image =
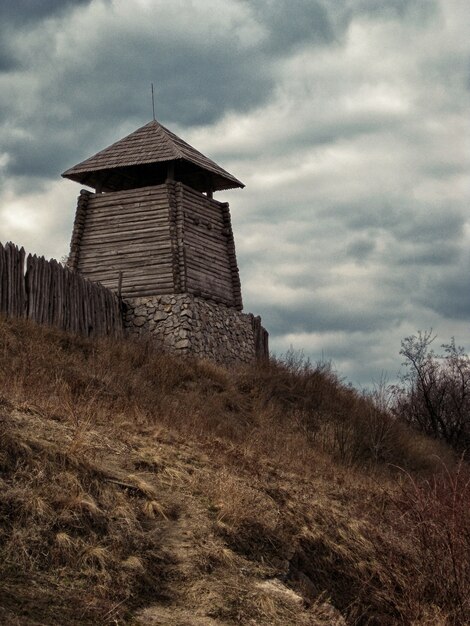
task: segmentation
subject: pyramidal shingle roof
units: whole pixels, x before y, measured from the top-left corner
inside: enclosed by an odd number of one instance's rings
[[[127,136],[64,172],[61,176],[80,182],[85,182],[86,176],[94,172],[141,165],[159,163],[178,160],[183,160],[192,164],[215,175],[218,183],[216,188],[225,189],[240,187],[244,187],[244,184],[214,162],[155,120],[153,120]]]

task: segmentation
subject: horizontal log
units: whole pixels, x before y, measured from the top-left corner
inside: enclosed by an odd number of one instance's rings
[[[152,288],[156,287],[160,288],[164,286],[169,288],[173,288],[174,282],[172,276],[167,276],[159,280],[159,279],[155,277],[150,277],[147,281],[141,278],[126,282],[123,280],[122,289],[131,289],[144,286],[145,287]],[[100,283],[106,286],[112,286],[112,288],[117,288],[117,283],[112,281],[108,279],[103,279]]]
[[[121,294],[130,294],[145,290],[148,294],[169,293],[174,293],[175,289],[173,281],[167,280],[169,281],[151,282],[140,282],[121,286]],[[108,281],[104,281],[100,284],[108,289],[116,293],[118,288],[117,284]]]
[[[110,207],[109,210],[95,209],[87,212],[87,221],[92,220],[96,222],[108,219],[136,219],[140,216],[152,216],[157,218],[164,217],[168,218],[169,212],[169,208],[167,204],[163,202],[159,203],[152,202],[147,204],[139,205],[132,204],[124,208],[118,205],[119,206]]]
[[[170,225],[170,221],[167,216],[158,216],[149,214],[130,219],[120,217],[111,219],[109,218],[97,221],[90,219],[87,222],[84,229],[89,232],[98,232],[110,228],[116,230],[132,229],[140,226],[143,227],[159,227],[166,226],[168,229]]]
[[[123,204],[134,202],[146,202],[150,199],[159,198],[164,198],[168,199],[168,194],[166,189],[156,187],[149,191],[143,191],[139,188],[122,193],[118,192],[109,193],[91,197],[87,205],[93,205],[103,207],[122,203]]]
[[[196,255],[186,255],[186,261],[188,266],[192,265],[200,268],[207,271],[212,274],[223,277],[231,281],[232,279],[232,273],[230,268],[226,265],[219,261],[215,259],[203,258]]]
[[[93,208],[89,209],[86,214],[86,219],[91,220],[116,219],[120,218],[133,219],[140,215],[144,216],[149,215],[156,217],[168,217],[170,213],[170,209],[167,203],[162,202],[134,203],[124,207],[120,205],[110,206],[109,209]]]
[[[80,274],[89,279],[95,282],[100,281],[99,276],[118,277],[121,272],[123,276],[128,281],[131,276],[135,276],[139,275],[144,276],[148,276],[153,275],[158,276],[172,273],[173,269],[173,265],[168,262],[149,266],[122,267],[121,269],[108,268],[104,265],[95,271],[80,268]]]
[[[183,209],[182,213],[187,217],[196,217],[200,219],[208,219],[212,221],[216,224],[224,224],[224,220],[223,215],[219,210],[214,211],[212,208],[200,203],[188,200],[183,203]]]
[[[212,299],[216,301],[222,302],[228,305],[230,305],[233,301],[231,294],[216,292],[212,289],[210,287],[208,288],[202,284],[188,284],[187,291],[195,295],[199,295],[200,297]]]
[[[159,289],[151,290],[142,288],[134,291],[122,291],[122,297],[131,299],[143,297],[150,297],[164,295],[171,295],[175,293],[174,289],[171,288],[167,289]]]
[[[81,260],[80,265],[80,272],[92,274],[96,271],[99,271],[105,267],[110,270],[121,271],[134,267],[148,267],[159,266],[163,264],[167,264],[171,265],[173,260],[172,256],[167,252],[160,254],[153,253],[151,256],[142,254],[123,257],[110,256],[99,263],[94,259]]]
[[[215,295],[204,291],[187,288],[187,292],[194,295],[195,297],[199,297],[203,299],[223,304],[230,308],[235,307],[234,301],[230,298],[226,298]]]
[[[106,230],[117,233],[122,232],[143,230],[153,228],[161,231],[166,230],[168,233],[170,225],[169,220],[163,219],[152,219],[140,220],[111,220],[103,222],[99,224],[87,223],[83,230],[83,236],[92,236],[99,232],[106,232]]]
[[[179,183],[182,185],[183,196],[191,196],[195,198],[202,198],[204,202],[206,202],[210,205],[220,208],[226,204],[218,201],[212,198],[209,198],[201,193],[188,186],[183,183]]]
[[[187,281],[187,285],[206,290],[206,291],[226,297],[233,298],[233,293],[230,284],[221,282],[212,276],[208,276],[205,274],[197,271],[192,268],[188,268]]]
[[[188,273],[190,269],[194,269],[195,271],[203,273],[208,276],[212,277],[222,283],[227,284],[231,289],[232,283],[232,277],[230,273],[226,272],[222,273],[216,268],[211,267],[200,263],[194,259],[188,259],[186,265]]]
[[[135,268],[122,273],[123,284],[130,284],[139,280],[146,281],[157,281],[169,279],[173,280],[173,271],[171,267],[168,266],[156,269],[152,267],[147,273],[138,272]],[[117,284],[119,280],[120,273],[113,271],[103,271],[103,272],[91,274],[84,272],[82,275],[89,280],[95,282],[111,281]]]
[[[137,238],[133,240],[118,242],[109,242],[107,241],[86,243],[80,251],[80,258],[84,252],[86,254],[103,252],[110,255],[110,250],[114,250],[116,254],[120,254],[138,252],[145,252],[149,253],[166,251],[172,249],[172,243],[169,238],[157,237],[147,237],[143,238]]]
[[[226,231],[223,225],[214,225],[213,223],[209,226],[207,225],[207,221],[205,218],[199,221],[194,222],[192,218],[185,218],[184,224],[179,224],[177,225],[185,231],[190,231],[198,233],[202,235],[214,236],[218,238],[226,239]]]
[[[162,249],[171,247],[171,243],[168,238],[160,236],[161,234],[154,234],[150,233],[145,235],[129,235],[126,237],[117,238],[99,241],[95,240],[85,241],[82,246],[80,253],[84,250],[88,250],[113,249],[121,251],[128,249],[146,249],[150,250],[158,246],[158,247]]]
[[[162,282],[147,283],[127,285],[122,286],[123,292],[128,293],[134,293],[138,291],[144,291],[144,290],[150,294],[155,293],[155,294],[164,293],[174,293],[174,286],[173,281],[165,281],[167,282],[160,281]]]
[[[128,228],[121,228],[117,230],[110,229],[97,232],[91,231],[85,231],[82,241],[84,245],[99,243],[111,243],[114,241],[122,241],[140,239],[152,239],[164,241],[169,241],[170,237],[170,231],[168,226],[159,226],[151,228],[134,229]]]
[[[223,209],[221,205],[217,200],[211,199],[189,187],[187,187],[183,192],[182,196],[183,202],[189,200],[194,203],[201,203],[207,206],[212,210],[222,211]]]
[[[213,280],[208,280],[205,276],[197,274],[192,270],[188,269],[187,286],[197,290],[198,289],[209,294],[219,296],[231,300],[233,299],[233,295],[230,289],[220,285]]]
[[[150,235],[160,236],[164,237],[169,235],[169,229],[167,225],[161,226],[154,226],[130,228],[124,228],[114,229],[111,227],[97,231],[90,229],[85,229],[82,238],[82,244],[93,242],[107,242],[124,240],[130,238],[135,239],[141,236],[146,237]]]
[[[123,276],[129,276],[140,269],[139,266],[129,267],[108,267],[105,265],[101,265],[98,269],[94,270],[89,268],[80,268],[80,274],[94,281],[100,280],[95,277],[101,275],[117,276],[122,272]],[[157,275],[160,273],[169,272],[173,270],[173,266],[171,262],[166,262],[168,263],[154,264],[141,270],[149,273],[153,273]]]
[[[159,207],[149,206],[148,208],[127,212],[126,213],[118,212],[106,214],[100,213],[88,213],[84,226],[87,227],[91,226],[98,227],[111,223],[126,223],[144,221],[153,221],[166,223],[170,222],[168,207]]]
[[[195,246],[189,244],[185,246],[185,254],[188,259],[196,259],[205,264],[213,264],[221,268],[231,271],[231,269],[227,255],[220,251],[214,248],[204,248],[201,246]]]
[[[211,255],[227,261],[228,262],[229,257],[227,249],[223,242],[208,238],[204,238],[196,235],[193,233],[187,233],[185,237],[185,246],[196,254],[202,256]]]
[[[80,259],[84,259],[96,255],[101,255],[108,256],[112,254],[120,255],[135,254],[140,253],[145,260],[147,254],[157,253],[160,254],[168,253],[172,249],[171,242],[166,239],[163,240],[156,237],[145,241],[139,240],[119,243],[113,242],[91,243],[84,246],[80,252]]]
[[[122,284],[127,286],[139,283],[146,282],[150,283],[151,282],[173,281],[173,272],[171,268],[167,268],[165,271],[159,272],[149,272],[148,274],[144,274],[137,272],[131,272],[123,273]],[[120,275],[105,273],[101,275],[96,275],[92,278],[84,274],[85,277],[94,282],[101,283],[104,281],[113,283],[118,281]]]
[[[225,225],[222,219],[221,215],[214,214],[208,211],[207,211],[206,207],[199,207],[196,205],[188,204],[184,206],[184,211],[183,211],[185,223],[191,223],[195,219],[201,222],[210,222],[213,228],[217,228],[222,229]]]
[[[124,265],[120,266],[115,263],[116,269],[115,269],[109,264],[104,263],[99,266],[96,271],[88,269],[83,270],[83,275],[94,276],[100,272],[104,272],[108,273],[113,272],[117,273],[122,272],[124,277],[132,275],[142,274],[143,276],[153,274],[157,275],[162,274],[167,271],[171,272],[174,266],[171,258],[167,258],[152,262],[151,264],[142,263],[138,264],[134,264],[134,266]]]
[[[185,221],[191,221],[192,219],[196,219],[202,221],[209,221],[213,227],[218,228],[223,228],[225,225],[221,214],[218,214],[207,210],[207,207],[200,206],[195,204],[185,204],[183,212]]]
[[[170,271],[163,273],[152,274],[146,275],[134,275],[128,274],[126,280],[123,279],[123,284],[127,287],[137,285],[146,284],[150,285],[154,284],[156,285],[167,284],[173,284],[174,279],[173,275],[174,274]]]
[[[125,271],[134,267],[143,269],[149,266],[157,267],[166,264],[172,267],[175,260],[172,255],[169,254],[154,258],[150,261],[136,256],[130,257],[126,259],[117,255],[97,258],[98,257],[88,257],[84,262],[80,261],[78,265],[77,271],[84,274],[89,272],[93,273],[106,268],[115,268],[119,271]]]
[[[198,203],[203,204],[211,210],[223,211],[223,205],[216,200],[211,199],[204,195],[194,190],[187,186],[183,191],[182,197],[183,201],[190,201],[193,203]]]
[[[126,236],[136,238],[140,235],[147,237],[152,236],[163,241],[170,241],[170,232],[168,225],[162,226],[157,226],[153,225],[146,227],[138,226],[134,230],[130,224],[129,227],[123,227],[115,228],[109,227],[101,229],[86,229],[82,239],[85,245],[93,244],[105,243],[126,238]]]
[[[200,256],[210,256],[221,259],[224,263],[229,262],[230,256],[226,246],[221,242],[213,239],[196,236],[192,233],[186,235],[184,243],[185,243],[185,247],[191,250],[196,254]]]
[[[115,191],[98,194],[91,194],[88,202],[98,203],[102,204],[111,201],[113,202],[120,199],[124,200],[131,197],[145,197],[157,194],[168,194],[168,188],[166,184],[135,188],[127,190]]]
[[[157,214],[162,213],[168,213],[170,209],[168,203],[163,199],[158,200],[153,200],[146,202],[135,202],[124,205],[120,204],[110,205],[107,207],[96,207],[92,206],[87,209],[87,217],[91,216],[96,217],[129,216],[139,213],[148,213],[153,212]]]
[[[91,277],[101,273],[109,273],[113,272],[117,275],[120,272],[127,276],[137,272],[142,272],[142,274],[164,272],[168,268],[173,268],[172,258],[167,258],[147,263],[134,263],[133,265],[127,264],[125,265],[106,263],[85,268],[80,267],[80,273]]]
[[[164,274],[173,272],[173,264],[169,258],[166,262],[156,263],[152,264],[151,266],[142,264],[138,266],[130,268],[123,268],[121,271],[123,272],[123,276],[127,277],[128,280],[131,275],[133,276],[142,275],[142,276],[153,275],[159,276]]]
[[[191,238],[204,242],[211,241],[217,243],[225,249],[227,248],[227,237],[221,231],[217,232],[215,229],[210,230],[202,228],[196,227],[193,225],[185,226],[184,233],[186,241]]]
[[[101,220],[112,219],[130,219],[139,215],[143,217],[153,214],[157,214],[168,215],[169,207],[166,200],[162,200],[160,204],[154,201],[142,202],[135,202],[131,203],[127,206],[124,205],[110,204],[105,211],[90,205],[87,214],[87,223],[96,223]],[[194,217],[202,222],[202,228],[205,222],[210,222],[213,228],[220,229],[226,226],[221,215],[208,213],[206,206],[187,205],[185,209],[186,214],[185,218],[188,224],[192,223]]]
[[[197,293],[195,292],[203,293],[205,297],[209,296],[222,298],[226,302],[230,302],[234,301],[233,295],[231,292],[211,283],[202,281],[188,280],[186,289],[192,293]]]

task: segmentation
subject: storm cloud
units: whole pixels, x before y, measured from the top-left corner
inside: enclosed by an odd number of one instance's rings
[[[262,315],[271,333],[271,349],[281,354],[292,346],[314,359],[333,359],[339,371],[356,385],[367,385],[386,371],[392,379],[400,366],[400,338],[431,325],[443,342],[455,335],[457,342],[467,344],[470,309],[468,270],[470,250],[468,116],[470,80],[470,45],[465,27],[466,11],[464,0],[217,0],[165,2],[161,0],[83,0],[31,2],[24,0],[0,6],[0,241],[13,240],[31,251],[60,258],[67,252],[78,185],[60,179],[61,172],[147,122],[151,117],[150,82],[155,84],[157,118],[246,183],[246,189],[218,194],[230,201],[246,309]]]

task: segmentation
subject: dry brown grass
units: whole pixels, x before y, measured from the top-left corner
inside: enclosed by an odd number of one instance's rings
[[[415,584],[419,586],[423,597],[440,610],[446,609],[448,624],[470,624],[470,468],[461,461],[452,473],[446,466],[443,472],[425,481],[419,481],[409,475],[399,495],[394,498],[393,502],[402,519],[405,523],[413,543],[415,554],[418,558],[415,573]]]
[[[111,451],[112,442],[95,441],[96,451],[100,453],[101,463],[90,461],[86,452],[67,449],[67,430],[61,428],[49,429],[48,421],[36,415],[18,413],[4,406],[0,419],[2,489],[0,493],[0,544],[1,548],[0,623],[13,623],[13,617],[21,623],[66,624],[95,624],[104,618],[111,619],[115,613],[125,614],[133,604],[138,607],[147,592],[165,597],[164,570],[169,559],[162,546],[162,530],[157,519],[150,521],[144,510],[152,502],[140,483],[128,474],[124,483],[120,474],[115,476],[109,468],[120,450]],[[128,567],[137,558],[142,567]]]
[[[463,625],[469,623],[470,534],[468,473],[446,448],[409,430],[357,391],[344,386],[328,366],[311,366],[292,354],[287,360],[227,370],[202,361],[178,360],[160,353],[148,343],[85,340],[23,322],[0,321],[0,624],[151,624],[344,625]]]

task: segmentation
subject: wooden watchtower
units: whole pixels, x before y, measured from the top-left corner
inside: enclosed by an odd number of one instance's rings
[[[243,183],[159,123],[154,120],[112,145],[64,172],[63,176],[95,189],[94,193],[82,191],[79,197],[73,231],[69,261],[70,268],[128,298],[185,293],[219,303],[236,310],[242,310],[241,291],[228,203],[219,202],[212,198],[214,191],[244,187]]]

